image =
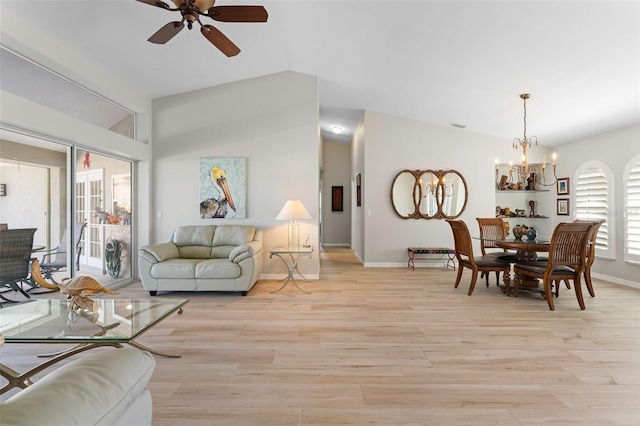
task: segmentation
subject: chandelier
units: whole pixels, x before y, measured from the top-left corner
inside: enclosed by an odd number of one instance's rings
[[[517,178],[517,187],[520,189],[535,190],[539,186],[550,186],[555,185],[557,181],[556,170],[556,163],[557,157],[554,152],[552,156],[552,165],[554,181],[548,184],[546,182],[546,159],[543,159],[542,164],[529,164],[527,150],[534,145],[538,146],[538,138],[534,136],[527,137],[527,121],[526,101],[530,98],[531,94],[521,94],[520,97],[523,101],[523,138],[513,138],[513,148],[517,150],[522,147],[522,165],[513,165],[512,161],[509,164],[509,184],[514,183],[513,175],[515,171]],[[498,165],[496,162],[496,184],[498,175]]]
[[[523,101],[523,108],[524,112],[523,117],[523,126],[524,130],[522,139],[518,138],[514,138],[513,142],[513,146],[516,150],[520,147],[522,147],[523,153],[522,160],[523,158],[523,165],[527,168],[528,161],[527,152],[527,148],[531,148],[533,144],[537,145],[538,141],[536,136],[532,136],[529,138],[527,138],[527,125],[526,120],[527,116],[526,109],[526,102],[529,98],[531,94],[521,94],[520,97]]]

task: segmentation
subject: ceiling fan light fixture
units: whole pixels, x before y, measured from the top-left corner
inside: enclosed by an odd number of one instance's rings
[[[178,7],[174,9],[170,8],[168,4],[161,0],[136,0],[140,2],[174,12],[179,12],[182,16],[182,20],[171,22],[162,27],[147,40],[156,44],[164,44],[170,40],[183,28],[185,23],[190,31],[196,22],[200,25],[200,29],[203,36],[229,58],[236,55],[241,51],[232,41],[219,30],[213,26],[208,24],[204,25],[200,20],[201,16],[220,22],[251,23],[249,22],[267,22],[268,16],[266,9],[262,6],[214,6],[216,0],[171,0]]]
[[[203,12],[207,10],[212,7],[215,2],[215,0],[195,0],[193,2],[195,6],[199,11]],[[175,7],[179,8],[187,2],[192,0],[172,0],[172,2],[177,6]]]

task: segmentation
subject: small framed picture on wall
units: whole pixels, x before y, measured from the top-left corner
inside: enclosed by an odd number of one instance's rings
[[[343,186],[332,186],[332,211],[343,211]]]
[[[569,193],[569,179],[568,177],[566,178],[562,178],[557,180],[557,195],[568,195]]]
[[[569,199],[557,199],[557,215],[569,215]]]

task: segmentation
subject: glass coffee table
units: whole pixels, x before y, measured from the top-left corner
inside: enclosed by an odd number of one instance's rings
[[[26,343],[49,344],[74,344],[70,349],[37,356],[52,358],[24,373],[20,374],[5,365],[0,364],[0,374],[10,382],[0,390],[1,394],[14,387],[25,387],[31,384],[30,377],[61,360],[76,354],[96,347],[109,346],[120,348],[125,344],[162,356],[179,358],[181,354],[162,352],[151,349],[135,341],[140,336],[176,311],[181,314],[188,299],[96,299],[99,307],[95,312],[87,311],[67,311],[68,303],[66,299],[33,299],[17,305],[8,305],[0,309],[0,334],[4,334],[5,344]]]

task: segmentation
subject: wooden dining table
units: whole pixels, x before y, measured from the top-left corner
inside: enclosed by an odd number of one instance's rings
[[[498,240],[493,240],[494,244],[498,247],[506,249],[516,250],[515,259],[519,262],[532,262],[537,260],[537,252],[549,252],[550,244],[550,240],[541,238],[531,240],[527,239],[522,239],[508,238],[510,239]]]
[[[492,240],[494,244],[498,247],[506,249],[516,250],[515,257],[515,262],[511,264],[511,271],[508,275],[504,273],[504,285],[503,290],[508,297],[516,279],[518,283],[518,288],[532,291],[541,292],[538,279],[518,275],[513,270],[514,263],[519,263],[534,262],[538,260],[538,252],[549,252],[550,248],[550,239],[540,238],[531,240],[525,238],[523,239],[509,238],[502,240]]]

